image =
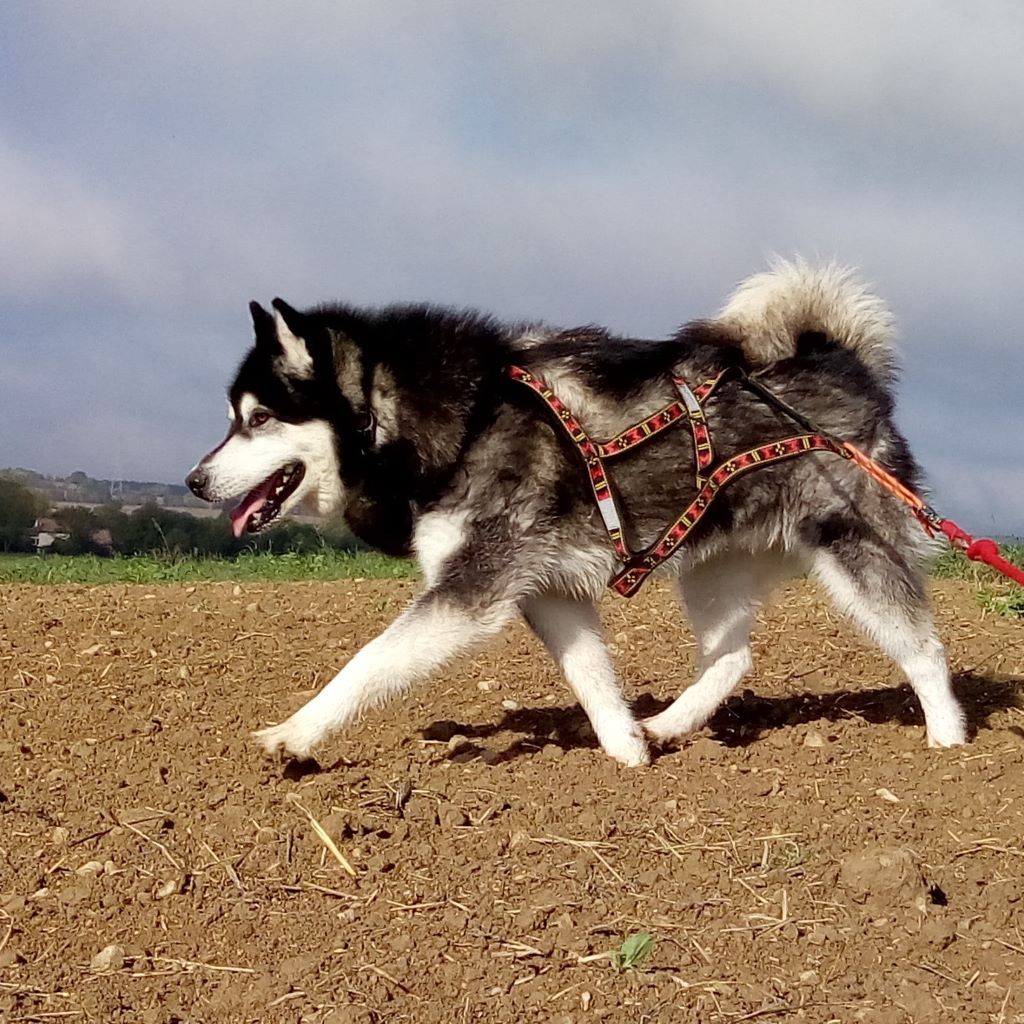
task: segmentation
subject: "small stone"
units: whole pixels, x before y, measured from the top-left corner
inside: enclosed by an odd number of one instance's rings
[[[90,861],[83,864],[76,869],[75,873],[80,876],[85,877],[94,877],[104,872],[104,864],[98,861]]]
[[[821,979],[819,973],[814,970],[805,970],[800,973],[799,978],[799,983],[803,986],[814,986],[819,984]]]
[[[821,748],[826,745],[826,741],[822,734],[811,729],[805,736],[803,740],[803,746],[810,748]]]
[[[164,882],[155,889],[154,893],[155,899],[164,899],[179,892],[180,890],[180,883],[177,879],[172,879]]]
[[[334,1010],[323,1020],[323,1024],[368,1024],[376,1018],[367,1007],[352,1004],[340,1007]]]
[[[70,837],[70,831],[66,828],[62,826],[57,826],[52,829],[50,835],[50,841],[55,846],[62,846],[66,845]]]
[[[455,735],[451,736],[447,743],[448,751],[453,754],[469,746],[470,742],[466,736],[460,733],[456,733]]]
[[[517,701],[510,699],[504,699],[501,703],[502,709],[510,711],[514,711],[518,710],[520,706]]]
[[[123,969],[125,962],[125,952],[122,946],[111,944],[103,949],[93,957],[90,963],[90,969],[95,973],[113,973]]]
[[[241,596],[242,592],[242,588],[236,584],[232,590],[232,594],[235,598]]]
[[[437,819],[442,828],[452,828],[466,825],[468,821],[466,814],[462,809],[450,803],[441,803],[437,809]]]

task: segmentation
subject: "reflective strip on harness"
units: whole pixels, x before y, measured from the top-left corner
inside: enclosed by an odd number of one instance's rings
[[[701,405],[694,393],[682,378],[677,376],[673,378],[673,382],[683,401],[690,416],[703,416]]]
[[[522,368],[510,365],[507,372],[512,379],[524,384],[537,394],[555,414],[558,421],[569,436],[584,460],[595,501],[616,554],[624,563],[630,559],[631,553],[623,538],[620,518],[598,445],[589,437],[580,423],[571,412],[551,390],[544,381]]]
[[[617,531],[621,532],[621,523],[615,503],[609,493],[597,499],[597,505],[600,513],[605,525],[606,530],[610,533]]]

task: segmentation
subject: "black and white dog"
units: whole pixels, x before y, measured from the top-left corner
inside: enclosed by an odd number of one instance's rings
[[[923,580],[924,536],[907,509],[852,464],[824,452],[759,468],[725,487],[694,534],[661,570],[674,577],[699,642],[698,678],[666,710],[642,723],[633,718],[601,636],[595,602],[619,565],[603,525],[579,454],[538,396],[506,376],[513,363],[543,379],[593,437],[610,437],[674,400],[672,372],[697,382],[737,364],[832,435],[854,442],[910,487],[917,485],[918,469],[893,420],[892,315],[847,269],[783,262],[741,284],[717,318],[687,324],[666,341],[617,338],[594,326],[568,331],[533,325],[504,325],[477,313],[407,305],[367,311],[334,304],[300,312],[275,299],[272,312],[251,304],[256,339],[229,391],[231,431],[187,476],[192,491],[211,502],[242,498],[231,516],[235,533],[257,532],[294,508],[343,514],[355,534],[384,551],[416,554],[425,588],[392,625],[358,652],[324,689],[283,723],[256,733],[266,749],[303,757],[366,709],[395,695],[522,615],[559,664],[608,754],[628,766],[649,762],[648,740],[673,741],[700,727],[752,667],[749,633],[758,608],[776,582],[809,570],[843,611],[903,669],[921,701],[930,744],[944,746],[965,742],[965,725],[928,607]],[[617,461],[611,471],[627,540],[634,550],[649,545],[695,496],[694,441],[688,429],[668,430]],[[706,405],[716,450],[726,456],[793,433],[786,417],[728,378]]]

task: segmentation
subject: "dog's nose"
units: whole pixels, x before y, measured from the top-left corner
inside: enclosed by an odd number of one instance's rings
[[[188,475],[185,480],[186,484],[193,493],[198,497],[205,500],[205,492],[208,481],[208,477],[205,470],[197,465]]]

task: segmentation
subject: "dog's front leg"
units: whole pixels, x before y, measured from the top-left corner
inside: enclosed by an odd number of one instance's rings
[[[447,661],[499,632],[516,612],[514,604],[494,604],[470,609],[456,598],[438,591],[426,591],[380,635],[360,650],[324,688],[285,722],[257,732],[255,736],[270,754],[280,750],[297,758],[309,757],[314,747],[334,732],[348,725],[365,709],[381,704],[438,668]]]
[[[650,758],[646,738],[623,696],[609,654],[602,638],[600,621],[593,602],[551,594],[531,598],[523,603],[522,612],[528,624],[543,642],[559,666],[588,716],[603,750],[613,758],[628,766],[648,765]]]

